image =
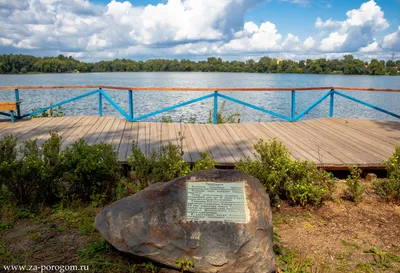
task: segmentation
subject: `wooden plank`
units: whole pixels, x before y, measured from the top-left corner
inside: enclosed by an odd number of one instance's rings
[[[299,130],[297,130],[297,127],[290,123],[284,122],[278,122],[274,124],[276,130],[280,132],[280,134],[287,136],[291,142],[295,143],[299,149],[303,149],[308,153],[316,159],[314,161],[321,165],[328,164],[343,164],[343,162],[324,150],[323,146],[319,146],[314,143],[310,142],[304,134]]]
[[[160,137],[162,147],[163,146],[167,146],[169,141],[169,137],[168,124],[166,123],[161,122],[159,123],[161,128],[160,133]]]
[[[50,124],[50,125],[56,121],[52,118],[46,118],[46,120],[45,122],[35,123],[35,127],[34,125],[32,129],[32,127],[25,131],[21,131],[17,136],[19,141],[21,142],[29,139],[33,139],[37,137],[38,135],[43,134],[49,134],[48,130],[45,126],[46,124]]]
[[[109,118],[102,129],[97,139],[96,138],[96,143],[103,143],[105,140],[113,124],[114,123],[118,120],[112,117],[109,117]]]
[[[10,110],[14,111],[17,110],[17,103],[15,102],[4,102],[0,101],[0,111],[12,111]]]
[[[369,151],[379,156],[386,156],[394,152],[393,145],[387,144],[381,140],[385,136],[381,136],[381,138],[377,138],[366,133],[352,129],[351,127],[339,124],[333,121],[326,119],[320,119],[322,120],[317,120],[319,123],[324,124],[327,129],[332,130],[339,133],[344,136],[346,136],[353,141],[359,146],[365,147]]]
[[[46,140],[50,138],[50,131],[57,133],[60,137],[59,131],[65,126],[67,119],[63,117],[55,117],[51,118],[53,122],[44,124],[44,127],[47,127],[47,130],[41,134],[37,135],[35,133],[37,140],[38,138],[38,144],[39,146],[43,144]]]
[[[146,144],[146,122],[140,122],[138,133],[138,139],[137,143],[139,148],[140,148],[143,153],[143,154],[147,155]]]
[[[212,156],[217,162],[218,163],[226,163],[226,161],[223,155],[219,149],[219,148],[212,137],[207,129],[206,124],[197,124],[193,125],[197,128],[198,133],[202,134],[203,137],[207,146],[208,146],[208,150],[210,151]]]
[[[230,136],[233,140],[238,148],[244,156],[246,158],[250,158],[251,160],[255,160],[256,158],[252,148],[254,146],[246,139],[242,139],[232,127],[231,124],[221,124],[220,128],[222,128],[226,133],[230,135]]]
[[[384,160],[387,156],[379,154],[373,151],[376,149],[364,143],[368,142],[364,137],[363,141],[357,138],[357,136],[349,135],[346,130],[340,129],[335,130],[331,124],[329,127],[320,121],[314,120],[316,121],[310,120],[306,123],[312,124],[319,130],[325,132],[333,136],[340,141],[342,146],[347,147],[347,149],[352,149],[362,158],[367,162],[378,162]],[[375,143],[371,145],[378,145]]]
[[[129,90],[152,91],[212,91],[216,90],[223,91],[248,91],[252,92],[257,91],[290,91],[294,90],[298,91],[321,90],[329,90],[333,89],[337,90],[354,91],[372,91],[395,92],[400,92],[400,89],[375,88],[359,87],[328,86],[314,87],[283,87],[279,88],[263,87],[252,88],[240,87],[236,88],[224,87],[198,87],[194,88],[178,87],[136,87],[138,86],[131,87],[125,86],[89,85],[55,86],[44,86],[0,86],[0,90],[31,89],[38,89],[36,90],[45,89],[99,89],[97,88],[120,90]]]
[[[309,131],[315,131],[319,138],[324,139],[325,142],[330,143],[339,151],[344,154],[351,158],[355,164],[366,164],[371,163],[371,158],[375,158],[373,157],[365,156],[365,154],[360,153],[357,148],[346,142],[346,140],[339,136],[333,135],[329,132],[326,131],[312,123],[309,122],[310,120],[303,122],[304,126],[307,126]]]
[[[149,147],[150,151],[154,151],[159,152],[160,146],[160,142],[157,127],[157,123],[155,122],[151,122],[150,125],[150,132]]]
[[[186,128],[184,123],[173,123],[173,124],[175,128],[176,138],[177,136],[178,141],[182,147],[181,146],[183,153],[183,160],[190,163],[195,161],[197,160],[192,160],[191,153],[189,152],[186,135]]]
[[[4,135],[12,135],[18,138],[22,136],[32,130],[33,130],[50,121],[50,118],[36,118],[38,119],[33,119],[26,122],[17,123],[16,126],[13,126],[6,129],[5,134],[2,133],[4,132],[0,132]]]
[[[327,145],[326,139],[320,138],[313,134],[309,132],[311,128],[302,126],[302,122],[294,122],[289,124],[291,128],[291,132],[292,132],[294,136],[298,137],[301,142],[304,143],[308,142],[310,146],[314,145],[316,147],[312,149],[317,150],[317,154],[322,153],[324,158],[328,158],[323,163],[323,165],[345,165],[352,161],[352,160],[342,153],[338,152],[338,150],[330,145]],[[285,122],[281,124],[288,126]]]
[[[186,146],[186,150],[184,150],[184,152],[189,154],[191,159],[191,163],[192,161],[193,163],[201,159],[201,157],[198,150],[195,142],[189,128],[190,124],[182,124],[182,130],[184,138],[185,146]]]
[[[374,121],[358,119],[347,119],[331,118],[332,121],[352,128],[358,131],[363,132],[380,139],[385,142],[391,145],[397,145],[400,141],[400,122],[398,122],[399,126],[398,130],[395,122],[391,123],[387,123],[382,121]]]
[[[119,160],[121,162],[125,162],[126,160],[128,150],[131,148],[130,137],[132,131],[132,127],[134,123],[123,120],[124,124],[125,122],[125,127],[124,127],[120,142],[119,147],[117,148]]]
[[[213,156],[207,145],[205,140],[202,134],[199,132],[197,127],[196,124],[188,124],[187,127],[188,128],[191,135],[199,153],[202,152],[208,152],[213,159]]]
[[[84,138],[89,145],[92,145],[96,143],[96,141],[102,130],[108,121],[109,119],[109,117],[99,117],[99,118],[95,124],[93,126],[88,132],[85,136],[85,138]]]
[[[79,128],[81,121],[82,123],[85,119],[85,117],[81,116],[77,116],[67,122],[64,127],[60,130],[58,134],[61,136],[62,136],[62,143],[72,134],[74,133],[77,128]],[[64,146],[62,145],[63,148],[65,148],[65,144]]]
[[[291,152],[291,158],[299,160],[317,160],[301,147],[292,141],[286,134],[282,134],[275,126],[275,122],[271,122],[269,123],[265,123],[249,124],[248,128],[249,132],[256,134],[259,130],[262,133],[257,137],[267,140],[271,140],[274,138],[276,138],[284,144]]]
[[[132,153],[132,146],[133,140],[136,144],[137,143],[138,135],[138,131],[139,123],[135,122],[136,123],[132,123],[131,132],[130,136],[129,145],[127,149],[127,157],[131,155]]]
[[[213,139],[213,140],[215,144],[219,149],[224,158],[226,163],[232,163],[236,162],[236,160],[222,138],[226,136],[220,131],[221,135],[217,134],[215,128],[217,128],[217,125],[205,124],[205,126]],[[226,139],[224,140],[228,142],[228,138],[224,138]],[[230,147],[234,150],[233,147],[229,146]]]
[[[119,122],[111,144],[112,144],[114,150],[118,152],[119,155],[120,146],[121,146],[122,137],[128,122],[125,120],[121,120],[120,118],[120,122]],[[129,149],[130,145],[126,148]]]
[[[85,117],[79,121],[79,122],[75,128],[71,130],[71,134],[67,137],[63,138],[61,147],[64,148],[79,140],[84,137],[86,133],[90,130],[91,127],[99,117],[97,116],[93,116],[89,117]]]
[[[119,119],[115,119],[115,120],[112,124],[111,128],[108,131],[106,136],[104,140],[104,143],[108,144],[112,144],[113,139],[116,133],[117,133],[117,129],[119,125],[120,122],[124,120],[117,118]]]
[[[225,144],[225,145],[228,149],[235,160],[237,162],[238,162],[244,158],[245,158],[245,156],[235,141],[231,136],[226,130],[225,127],[222,124],[214,126],[214,128],[216,132],[221,138],[221,139]]]
[[[332,154],[341,160],[346,165],[359,161],[359,158],[355,155],[354,155],[352,151],[344,150],[338,147],[338,143],[335,139],[330,137],[326,137],[325,135],[321,135],[319,131],[309,126],[304,122],[297,122],[293,124],[302,130],[303,130],[312,141],[320,146],[322,146]]]

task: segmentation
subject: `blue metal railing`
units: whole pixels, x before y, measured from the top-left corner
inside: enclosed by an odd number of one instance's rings
[[[32,111],[26,114],[21,114],[20,104],[17,104],[17,111],[16,115],[12,110],[10,113],[0,112],[0,115],[10,116],[13,122],[14,118],[20,119],[36,115],[53,108],[64,105],[83,98],[98,94],[98,99],[99,115],[103,116],[103,98],[109,102],[124,118],[131,122],[142,120],[147,118],[204,100],[213,98],[213,123],[217,124],[218,102],[218,98],[220,98],[240,104],[253,109],[287,121],[295,122],[303,117],[303,116],[329,97],[330,98],[329,111],[329,117],[333,117],[334,113],[334,99],[335,95],[345,98],[394,117],[400,119],[400,115],[371,104],[343,93],[336,90],[332,87],[328,92],[324,94],[303,111],[296,115],[296,90],[291,90],[291,107],[290,116],[286,116],[247,102],[220,93],[217,89],[213,93],[170,106],[142,115],[134,117],[133,90],[128,88],[128,102],[129,108],[127,113],[101,88],[96,89],[81,95],[65,100],[43,108]],[[252,89],[239,89],[235,91],[245,90],[248,91],[255,90],[253,91],[271,90],[280,91],[278,90],[287,91],[291,89],[283,88],[276,90],[267,88],[260,90],[260,88],[254,88]],[[15,88],[15,101],[20,103],[19,89]],[[300,88],[300,90],[317,90],[317,88]],[[162,88],[147,88],[147,90],[162,90]],[[185,90],[185,88],[180,89],[178,88],[169,88],[169,90]],[[227,88],[220,88],[225,91],[232,90]],[[135,88],[135,90],[141,90],[141,88]],[[396,92],[400,92],[400,90],[393,90]],[[204,91],[209,89],[201,89]],[[364,89],[370,91],[372,89]],[[330,89],[328,88],[320,88],[323,89]],[[190,89],[197,92],[197,90]],[[119,87],[118,89],[124,89]]]

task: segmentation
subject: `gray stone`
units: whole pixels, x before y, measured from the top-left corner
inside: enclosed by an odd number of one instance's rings
[[[377,175],[373,173],[368,173],[366,176],[366,180],[367,182],[371,182],[376,179],[377,179]]]
[[[276,268],[273,252],[273,240],[272,217],[269,198],[260,182],[255,178],[235,170],[210,170],[194,172],[185,177],[175,179],[166,183],[158,183],[150,186],[138,193],[120,200],[105,208],[96,216],[95,225],[105,238],[109,242],[120,251],[131,253],[174,268],[176,260],[192,260],[195,266],[192,272],[249,273],[263,273],[274,272]],[[243,182],[245,191],[246,223],[215,221],[187,221],[187,181],[194,182]]]

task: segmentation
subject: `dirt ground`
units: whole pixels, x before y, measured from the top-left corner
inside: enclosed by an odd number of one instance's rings
[[[283,246],[294,250],[298,255],[300,259],[310,259],[313,263],[313,272],[400,272],[400,260],[392,255],[400,256],[400,204],[388,203],[380,199],[368,186],[362,200],[358,205],[342,198],[344,193],[345,181],[339,181],[333,201],[326,202],[319,208],[308,208],[292,207],[284,203],[280,208],[274,211],[274,231],[278,233]]]
[[[284,265],[277,272],[400,272],[400,204],[387,203],[374,194],[372,190],[367,189],[360,204],[356,204],[342,198],[345,185],[343,181],[338,183],[338,188],[333,201],[325,202],[321,207],[292,207],[283,202],[279,209],[274,209],[273,214],[274,230],[279,236],[280,244],[287,254],[289,250],[293,255],[278,255],[277,260]],[[151,268],[142,261],[137,261],[110,248],[105,244],[100,235],[93,227],[92,223],[99,208],[91,208],[83,210],[62,210],[56,211],[48,209],[37,215],[16,221],[8,226],[0,219],[3,224],[0,229],[0,265],[24,264],[29,265],[70,265],[89,264],[91,270],[85,272],[152,272]],[[167,272],[163,270],[158,272]]]

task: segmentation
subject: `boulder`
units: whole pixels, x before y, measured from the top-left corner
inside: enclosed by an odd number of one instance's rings
[[[95,220],[95,226],[105,238],[109,242],[118,250],[136,255],[170,267],[175,267],[176,260],[193,261],[195,265],[191,272],[262,273],[275,272],[276,267],[273,251],[273,240],[272,217],[269,199],[262,185],[256,178],[235,170],[207,170],[192,173],[186,176],[164,183],[157,183],[150,186],[138,193],[120,200],[103,209],[97,216]]]

